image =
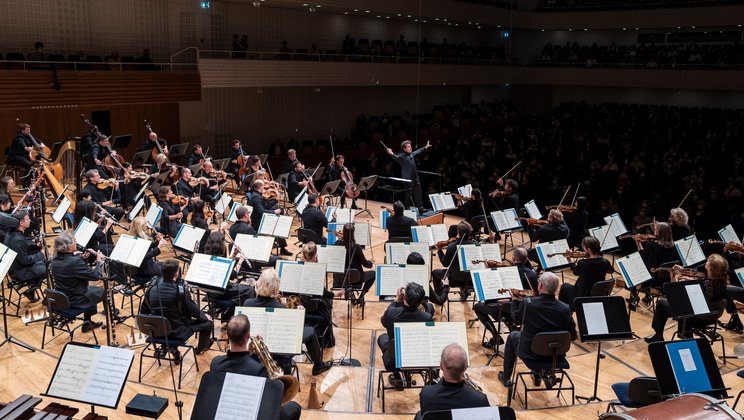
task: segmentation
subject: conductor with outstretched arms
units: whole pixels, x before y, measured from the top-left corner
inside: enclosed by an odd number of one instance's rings
[[[431,145],[428,141],[424,147],[412,152],[412,145],[410,141],[406,140],[401,143],[401,152],[396,154],[389,148],[386,149],[387,153],[401,166],[401,178],[411,180],[411,190],[406,194],[405,202],[407,203],[411,196],[411,191],[413,194],[413,201],[415,206],[419,209],[420,213],[423,213],[422,190],[415,161],[416,157],[424,153]]]

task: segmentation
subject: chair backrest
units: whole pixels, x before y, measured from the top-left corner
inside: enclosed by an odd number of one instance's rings
[[[429,411],[420,416],[421,417],[417,416],[417,419],[424,420],[450,420],[453,418],[452,414],[453,410],[436,410],[434,411]],[[499,414],[498,418],[502,420],[516,420],[516,414],[513,408],[506,406],[500,406],[498,407],[493,407],[494,409],[498,409]]]
[[[50,311],[65,311],[70,309],[70,303],[68,297],[62,292],[55,289],[48,289],[48,288],[44,290],[44,294]]]
[[[305,244],[312,241],[317,243],[317,240],[315,232],[309,229],[303,228],[299,228],[297,232],[297,236],[299,241]]]
[[[613,290],[615,281],[614,279],[607,280],[601,281],[594,284],[591,289],[590,296],[609,296]]]
[[[387,241],[392,243],[393,242],[398,243],[409,242],[407,243],[413,242],[412,237],[393,237],[391,238]]]
[[[472,218],[470,222],[474,233],[479,233],[484,229],[486,221],[486,217],[483,215],[477,215]]]
[[[636,377],[630,381],[628,389],[628,397],[637,404],[648,405],[661,401],[662,397],[659,385],[657,379],[654,377]]]
[[[333,287],[336,288],[344,287],[347,285],[353,285],[357,284],[361,282],[361,273],[356,269],[347,269],[345,273],[333,273]]]
[[[149,336],[155,338],[160,338],[168,336],[172,330],[170,322],[165,318],[159,315],[152,315],[138,314],[136,317],[136,321],[138,329]]]
[[[567,353],[571,345],[571,334],[567,331],[555,331],[551,332],[542,332],[535,335],[532,344],[532,351],[539,356],[546,356],[563,355]]]

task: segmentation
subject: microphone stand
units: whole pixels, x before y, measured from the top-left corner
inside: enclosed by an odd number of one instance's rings
[[[353,296],[353,287],[349,284],[347,284],[350,270],[350,266],[356,252],[356,245],[352,251],[352,252],[346,267],[345,269],[345,273],[342,285],[346,292],[348,325],[347,344],[347,348],[343,357],[339,360],[338,365],[345,366],[360,367],[361,363],[352,357],[352,339],[353,307],[352,300],[347,296]],[[346,358],[346,353],[348,352],[349,356],[350,357]],[[364,273],[360,272],[360,277],[362,277]],[[347,249],[346,254],[349,254]]]

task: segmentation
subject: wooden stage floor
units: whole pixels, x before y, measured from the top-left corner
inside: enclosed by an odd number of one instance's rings
[[[348,328],[346,303],[338,300],[334,306],[336,348],[326,350],[325,358],[337,360],[349,354],[361,362],[361,367],[336,367],[317,377],[310,376],[311,364],[300,363],[301,391],[294,400],[306,407],[311,381],[315,381],[325,403],[322,410],[303,410],[303,419],[341,419],[348,420],[373,416],[388,419],[410,419],[418,409],[418,390],[390,391],[386,393],[386,414],[382,414],[381,400],[377,395],[377,373],[382,367],[381,355],[376,345],[376,337],[383,333],[379,318],[389,304],[368,295],[364,320],[358,307],[353,311],[352,349],[347,349]],[[654,376],[645,341],[641,340],[605,343],[601,349],[607,357],[602,360],[597,394],[604,402],[570,405],[570,393],[559,399],[555,392],[532,393],[527,411],[522,407],[520,394],[512,403],[519,419],[568,418],[596,418],[614,397],[610,384],[628,381],[635,376]],[[38,396],[45,391],[67,337],[56,338],[41,351],[42,322],[24,326],[19,318],[9,317],[8,330],[14,337],[36,348],[35,353],[9,343],[0,348],[0,401],[8,402],[23,394]],[[160,418],[177,419],[170,372],[167,366],[159,367],[146,360],[142,383],[137,382],[138,360],[136,356],[118,410],[100,409],[95,411],[112,419],[128,418],[123,407],[138,393],[155,394],[169,399],[169,406]],[[506,405],[506,390],[496,378],[504,360],[499,356],[486,367],[490,351],[480,346],[484,328],[477,322],[468,332],[471,367],[468,372],[472,380],[482,387],[492,405]],[[585,396],[593,394],[597,344],[573,343],[568,356],[571,365],[570,374],[576,386],[577,395]],[[184,416],[189,419],[201,375],[207,369],[212,358],[222,354],[214,344],[212,349],[198,356],[199,372],[193,367],[191,355],[185,360],[183,385],[178,394],[184,405]],[[740,359],[728,359],[727,364],[718,364],[726,385],[734,396],[744,388],[744,382],[735,375],[744,365]],[[651,334],[651,311],[639,304],[638,310],[631,315],[631,324],[635,333],[641,337]],[[451,321],[467,321],[474,318],[471,302],[459,302],[457,294],[451,294]],[[367,257],[382,262],[387,233],[378,228],[371,228],[373,248],[365,251]],[[739,334],[724,331],[726,354],[733,355],[733,346],[743,341]],[[379,225],[377,218],[382,203],[370,202],[369,207],[374,217],[359,216],[357,221],[370,221],[374,227]],[[117,328],[119,342],[124,342],[134,322],[131,318]],[[24,298],[21,314],[28,310],[43,310],[40,303],[30,305]],[[92,334],[75,334],[76,340],[93,343]],[[81,409],[80,419],[90,408],[81,404],[58,401]],[[669,321],[666,334],[669,339],[677,324]],[[460,221],[458,217],[446,216],[445,224],[452,224]],[[616,287],[612,293],[627,297],[625,289]],[[564,281],[574,282],[573,276],[567,270]],[[297,251],[296,241],[290,238],[290,250]],[[720,342],[715,344],[714,353],[721,355]],[[105,331],[99,329],[98,338],[105,340]],[[516,244],[522,241],[518,232],[513,236]],[[127,314],[132,310],[127,303],[122,313]],[[40,408],[52,400],[45,397]],[[435,257],[435,268],[442,267]],[[518,364],[517,369],[522,370],[525,366]]]

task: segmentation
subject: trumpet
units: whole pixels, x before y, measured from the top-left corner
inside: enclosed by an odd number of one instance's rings
[[[495,268],[512,266],[513,265],[511,261],[507,260],[501,261],[487,259],[485,260],[472,260],[471,263],[474,264],[478,264],[483,263],[489,268]]]

